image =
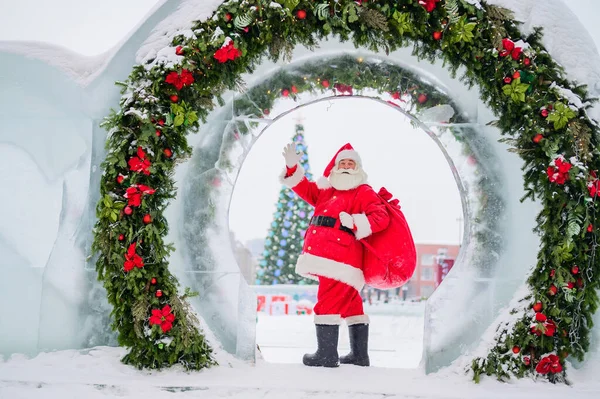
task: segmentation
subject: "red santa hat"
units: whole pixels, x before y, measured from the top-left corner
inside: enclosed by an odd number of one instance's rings
[[[361,159],[358,153],[355,151],[350,143],[347,143],[341,147],[332,159],[325,169],[323,175],[327,178],[330,174],[333,168],[343,159],[350,159],[356,162],[359,167],[362,167]]]

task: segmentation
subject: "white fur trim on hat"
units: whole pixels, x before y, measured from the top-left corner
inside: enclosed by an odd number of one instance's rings
[[[279,178],[280,183],[290,188],[294,187],[301,182],[305,175],[305,171],[301,164],[297,164],[297,168],[293,174],[288,177],[284,176],[288,173],[286,168],[283,169],[282,173],[280,173]]]
[[[341,160],[346,159],[350,159],[354,161],[359,165],[362,165],[361,159],[358,153],[354,150],[341,150],[337,155],[335,161],[336,166]]]
[[[295,269],[296,273],[304,277],[310,278],[314,280],[318,280],[317,276],[321,276],[333,279],[344,283],[351,286],[360,291],[365,283],[363,272],[361,269],[344,263],[306,253],[304,253],[299,256]]]
[[[341,321],[341,316],[338,314],[333,314],[319,315],[315,314],[314,317],[314,324],[319,325],[340,325],[342,320]]]
[[[327,189],[332,187],[332,186],[328,178],[322,176],[318,178],[316,182],[318,188],[321,189]]]
[[[348,326],[358,324],[369,324],[370,320],[368,315],[363,314],[363,315],[350,316],[350,317],[345,318],[345,321]]]
[[[355,225],[357,229],[355,233],[356,239],[359,240],[368,236],[372,234],[372,230],[368,219],[365,213],[359,214],[352,214],[353,219]]]

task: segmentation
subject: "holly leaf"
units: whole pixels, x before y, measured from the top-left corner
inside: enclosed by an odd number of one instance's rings
[[[521,83],[520,78],[518,78],[513,80],[510,84],[505,85],[502,89],[505,95],[510,96],[514,102],[525,102],[525,93],[530,85]]]
[[[183,113],[176,115],[174,119],[174,126],[176,127],[180,126],[184,123],[185,119],[185,117]]]
[[[190,111],[186,113],[185,118],[185,122],[186,126],[192,125],[192,124],[198,120],[198,117],[196,112],[194,111]]]
[[[467,24],[467,17],[463,15],[453,27],[452,30],[453,34],[451,36],[451,40],[453,43],[464,42],[471,42],[475,36],[474,37],[473,31],[476,27],[476,23],[472,22]]]
[[[576,114],[571,108],[560,102],[555,102],[553,111],[548,115],[547,119],[549,122],[553,122],[555,130],[558,130],[566,126],[570,119],[575,118]]]

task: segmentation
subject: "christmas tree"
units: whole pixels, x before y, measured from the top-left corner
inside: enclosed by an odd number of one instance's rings
[[[304,235],[313,213],[313,208],[288,188],[283,185],[280,191],[275,213],[266,239],[263,253],[259,263],[259,267],[257,271],[256,284],[263,285],[290,284],[316,284],[313,280],[303,278],[295,273],[295,265],[302,249]],[[297,120],[293,140],[298,151],[304,153],[300,162],[303,167],[307,178],[311,179],[306,145],[304,141],[304,126]]]

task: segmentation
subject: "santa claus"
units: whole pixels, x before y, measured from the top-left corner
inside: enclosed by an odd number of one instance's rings
[[[386,228],[389,222],[389,216],[384,203],[372,188],[366,184],[367,178],[359,155],[349,143],[340,148],[326,168],[323,176],[316,183],[308,180],[300,161],[302,154],[297,154],[294,144],[288,144],[283,150],[286,166],[279,180],[314,207],[314,214],[305,235],[303,250],[296,263],[296,273],[319,281],[317,300],[314,310],[318,348],[314,354],[306,354],[302,362],[308,366],[338,367],[340,363],[369,366],[368,345],[369,317],[364,314],[362,301],[359,293],[365,282],[363,272],[363,247],[360,240]],[[337,350],[340,325],[343,319],[348,324],[351,350],[347,356],[339,357]]]

